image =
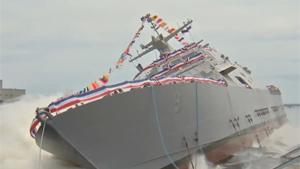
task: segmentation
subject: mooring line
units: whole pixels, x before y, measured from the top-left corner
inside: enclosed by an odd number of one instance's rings
[[[161,128],[160,123],[158,112],[158,108],[157,106],[155,94],[153,86],[151,87],[152,97],[153,104],[155,115],[155,117],[159,133],[160,137],[161,144],[165,153],[165,155],[166,155],[168,159],[171,163],[176,169],[179,169],[170,155],[170,154],[167,148],[162,132]]]
[[[42,169],[42,146],[43,144],[44,134],[46,126],[47,118],[44,122],[44,123],[41,136],[40,145],[39,153],[38,164],[38,169]]]

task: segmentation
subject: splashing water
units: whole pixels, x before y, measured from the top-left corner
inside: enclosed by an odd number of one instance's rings
[[[46,106],[58,96],[24,96],[18,102],[4,103],[0,105],[0,117],[1,115],[0,128],[1,132],[0,133],[1,138],[0,143],[0,168],[7,169],[22,169],[27,168],[34,169],[38,169],[38,163],[39,147],[35,143],[34,139],[31,138],[29,134],[29,127],[32,119],[34,115],[35,109],[40,106]],[[59,159],[57,159],[51,155],[43,151],[42,158],[42,168],[45,169],[67,169],[71,168],[73,169],[77,167],[75,167]]]
[[[297,133],[300,133],[300,107],[293,108],[285,108],[285,109],[289,122],[284,125],[280,128],[274,131],[270,137],[265,139],[261,143],[261,149],[257,143],[254,143],[253,146],[245,150],[234,155],[235,156],[221,167],[227,169],[235,168],[236,169],[262,169],[260,168],[272,169],[282,163],[284,159],[281,158],[281,156],[300,145],[300,135]],[[291,166],[290,168],[295,168],[300,169],[300,163],[298,162]]]
[[[29,134],[29,127],[35,111],[36,107],[47,105],[58,96],[26,96],[15,102],[0,104],[0,138],[0,169],[23,169],[25,168],[38,169],[39,148]],[[270,137],[261,143],[263,148],[259,149],[254,147],[248,149],[242,152],[237,153],[231,160],[223,165],[214,166],[207,162],[204,155],[200,155],[192,158],[194,162],[197,166],[196,169],[225,169],[238,168],[242,169],[251,168],[270,168],[270,163],[275,164],[280,162],[279,157],[286,152],[300,143],[300,131],[300,108],[291,109],[287,108],[286,111],[290,122],[273,133]],[[43,150],[42,157],[42,169],[79,169],[78,167],[56,158]]]

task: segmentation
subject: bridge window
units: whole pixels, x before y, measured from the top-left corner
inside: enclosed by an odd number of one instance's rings
[[[181,59],[176,59],[178,60],[175,60],[171,62],[171,66],[177,65],[178,64],[182,62]]]
[[[238,76],[234,76],[239,80],[240,83],[244,85],[249,86],[247,82],[242,78]]]

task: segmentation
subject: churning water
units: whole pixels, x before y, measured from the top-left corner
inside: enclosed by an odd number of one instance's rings
[[[40,96],[25,96],[16,102],[6,103],[0,105],[0,132],[0,169],[38,169],[39,150],[33,139],[29,136],[29,127],[33,118],[36,107],[48,105],[51,101],[58,97],[54,96],[48,97]],[[77,168],[69,164],[56,158],[45,152],[43,152],[42,157],[42,169],[72,169]]]
[[[15,102],[0,104],[0,169],[39,169],[39,151],[38,147],[30,136],[28,130],[36,108],[40,106],[46,105],[55,98],[58,98],[55,96],[48,97],[42,96],[26,96]],[[237,154],[230,160],[222,166],[211,166],[205,159],[203,154],[192,160],[197,164],[197,169],[230,169],[235,168],[248,169],[257,168],[255,169],[266,168],[264,169],[273,168],[283,161],[282,160],[281,156],[293,148],[300,144],[300,107],[295,107],[293,108],[286,108],[287,115],[289,119],[289,123],[277,130],[267,139],[261,143],[262,148],[258,148],[258,145],[253,144],[253,147]],[[42,169],[79,169],[78,167],[56,158],[49,154],[43,151],[42,156]],[[300,168],[300,162],[296,165],[290,165],[294,168]]]
[[[293,107],[289,108],[285,107],[285,111],[286,111],[289,122],[283,126],[279,129],[275,130],[273,134],[268,138],[266,139],[259,145],[254,142],[253,147],[247,149],[234,155],[230,160],[221,166],[217,166],[217,168],[230,169],[272,169],[276,167],[282,163],[288,161],[288,158],[283,158],[283,155],[300,146],[300,107]],[[292,164],[285,168],[287,169],[300,169],[300,160],[298,159]],[[296,155],[299,155],[300,151],[297,151]]]

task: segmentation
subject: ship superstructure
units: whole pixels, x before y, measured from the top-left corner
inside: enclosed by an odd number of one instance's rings
[[[175,50],[168,42],[172,37],[181,40],[178,34],[189,29],[192,21],[188,19],[181,27],[172,31],[166,36],[157,32],[157,28],[153,27],[157,34],[149,43],[140,46],[143,51],[136,56],[130,58],[130,63],[146,57],[149,52],[157,49],[160,53],[160,57],[147,66],[137,65],[139,72],[133,80],[117,84],[103,86],[89,91],[76,93],[70,96],[58,99],[45,108],[39,108],[30,130],[38,145],[57,156],[61,157],[85,167],[99,169],[105,168],[110,169],[146,169],[188,168],[193,166],[192,155],[198,153],[204,153],[207,160],[215,164],[221,163],[236,152],[257,142],[271,134],[273,130],[281,126],[286,120],[279,89],[272,85],[263,88],[258,86],[252,77],[249,69],[229,60],[229,58],[218,52],[208,44],[203,44],[202,40],[198,42],[184,43],[184,47]],[[146,15],[143,19],[153,24],[153,20],[158,20],[154,16]]]
[[[202,40],[198,42],[194,42],[182,48],[177,50],[173,50],[168,41],[175,36],[181,31],[192,23],[189,19],[182,27],[178,29],[174,32],[166,37],[160,34],[156,38],[152,37],[152,41],[146,45],[141,45],[142,49],[146,49],[145,51],[137,56],[130,60],[131,62],[136,60],[140,58],[150,52],[156,49],[160,52],[160,59],[156,60],[138,73],[134,79],[154,78],[159,77],[186,76],[191,76],[215,79],[223,79],[230,85],[252,88],[257,88],[259,87],[253,80],[250,75],[251,71],[246,67],[242,66],[236,62],[232,63],[227,56],[219,53],[214,48],[210,47],[208,43],[206,44],[201,44]]]

